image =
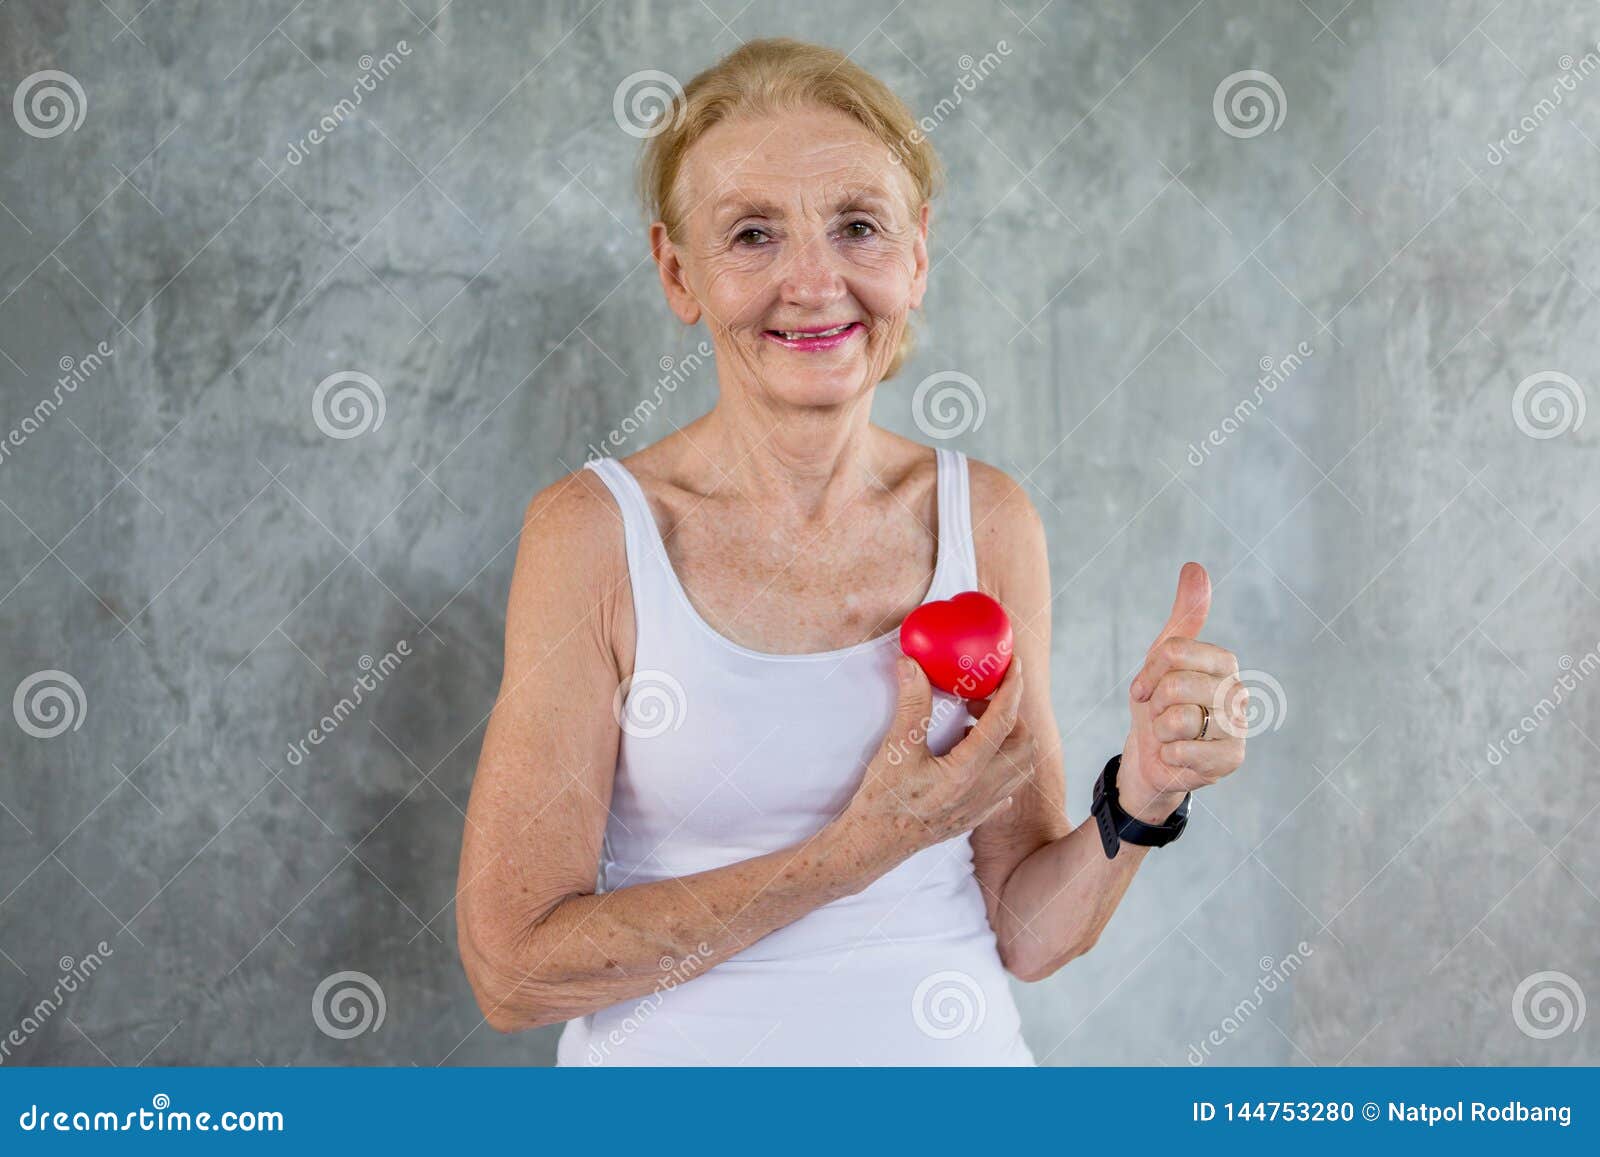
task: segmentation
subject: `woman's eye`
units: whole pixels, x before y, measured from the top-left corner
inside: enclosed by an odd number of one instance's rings
[[[845,227],[847,235],[853,239],[860,239],[871,235],[876,231],[870,222],[863,220],[858,220],[848,223]],[[861,232],[849,232],[857,229]]]
[[[735,238],[736,244],[759,244],[759,240],[755,241],[747,241],[748,238],[762,239],[767,235],[761,230],[755,227],[751,227],[740,231]]]

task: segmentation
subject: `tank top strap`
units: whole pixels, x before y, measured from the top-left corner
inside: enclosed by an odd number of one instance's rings
[[[938,521],[937,532],[940,569],[945,590],[939,593],[939,598],[979,588],[971,513],[970,483],[967,457],[962,451],[935,446],[938,469]]]
[[[622,516],[629,578],[635,610],[636,630],[641,638],[647,629],[663,622],[673,611],[675,578],[658,528],[643,490],[632,473],[615,458],[603,457],[588,460],[583,465],[599,475],[617,502]]]

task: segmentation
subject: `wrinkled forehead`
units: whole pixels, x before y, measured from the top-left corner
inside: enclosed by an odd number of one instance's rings
[[[853,204],[898,216],[910,216],[914,188],[903,166],[896,163],[887,146],[869,130],[843,113],[818,110],[782,117],[740,118],[718,124],[691,147],[679,172],[680,205],[687,219],[711,224],[754,211],[764,216],[826,215]]]

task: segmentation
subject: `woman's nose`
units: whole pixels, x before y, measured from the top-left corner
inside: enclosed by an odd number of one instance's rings
[[[782,288],[787,299],[797,304],[812,307],[826,304],[842,295],[845,287],[838,266],[838,256],[826,235],[807,238],[794,247],[782,272]]]

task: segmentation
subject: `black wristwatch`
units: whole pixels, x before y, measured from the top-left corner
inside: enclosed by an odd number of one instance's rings
[[[1116,776],[1121,760],[1120,752],[1108,761],[1095,783],[1091,811],[1096,820],[1107,858],[1116,858],[1121,842],[1150,847],[1161,847],[1177,839],[1185,829],[1193,793],[1187,793],[1179,806],[1162,824],[1152,825],[1143,822],[1125,812],[1120,805],[1116,784]]]

